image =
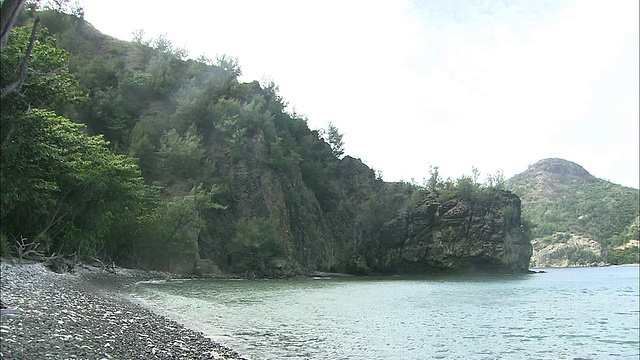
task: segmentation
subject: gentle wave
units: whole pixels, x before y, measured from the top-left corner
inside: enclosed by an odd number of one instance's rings
[[[254,359],[465,359],[520,359],[525,358],[548,359],[599,359],[603,358],[638,359],[640,343],[639,339],[638,298],[625,295],[638,293],[638,268],[621,267],[616,268],[548,269],[546,274],[522,276],[449,277],[439,278],[361,278],[333,279],[324,281],[302,280],[169,282],[156,284],[141,284],[135,294],[152,306],[207,333],[210,337]]]

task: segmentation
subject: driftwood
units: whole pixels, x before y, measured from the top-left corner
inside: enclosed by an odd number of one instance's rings
[[[53,254],[52,256],[45,258],[45,265],[55,272],[58,273],[71,273],[75,272],[77,265],[77,257],[75,254],[68,258],[62,255],[57,255]]]
[[[22,236],[20,236],[16,243],[15,247],[19,262],[22,263],[23,259],[29,259],[40,260],[44,255],[42,251],[38,251],[37,249],[40,244],[33,241],[26,243],[27,239]]]
[[[101,266],[102,271],[106,271],[111,273],[116,274],[116,269],[115,264],[112,260],[110,264],[108,262],[107,264],[103,263],[100,259],[94,257],[93,260]]]

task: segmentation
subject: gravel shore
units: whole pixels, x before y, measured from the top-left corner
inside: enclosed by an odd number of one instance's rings
[[[0,358],[15,359],[245,359],[237,353],[214,342],[203,335],[129,301],[117,293],[126,286],[144,280],[163,278],[165,274],[122,269],[113,274],[91,267],[81,267],[75,274],[58,274],[49,270],[42,264],[10,264],[0,261],[1,281],[1,300],[6,309],[2,309],[0,325]]]

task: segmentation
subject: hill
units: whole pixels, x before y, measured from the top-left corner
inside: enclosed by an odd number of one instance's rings
[[[497,187],[485,186],[465,177],[428,190],[408,183],[385,183],[357,158],[343,155],[342,135],[335,126],[324,130],[310,130],[304,116],[288,110],[274,83],[240,82],[241,68],[235,59],[229,57],[189,59],[165,37],[125,42],[103,35],[80,17],[53,12],[23,11],[3,53],[3,87],[17,75],[36,15],[48,30],[38,32],[29,71],[20,91],[2,98],[2,249],[19,257],[60,254],[118,264],[202,275],[228,273],[249,276],[291,276],[319,271],[370,274],[483,272],[527,272],[532,249],[520,221],[520,198]]]
[[[585,265],[595,263],[638,263],[638,218],[639,196],[638,189],[621,186],[593,176],[581,166],[567,160],[552,158],[542,160],[532,165],[525,171],[508,179],[506,187],[522,198],[523,216],[535,224],[533,245],[535,249],[531,264],[536,267]]]

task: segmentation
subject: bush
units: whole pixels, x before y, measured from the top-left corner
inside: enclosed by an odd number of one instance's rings
[[[616,265],[623,264],[636,264],[640,263],[640,253],[637,248],[627,248],[620,250],[611,250],[609,253],[609,262]]]
[[[12,252],[11,245],[8,238],[6,234],[2,233],[0,235],[0,257],[5,258],[11,258],[12,256]]]
[[[566,255],[568,260],[573,263],[577,265],[588,265],[592,263],[596,263],[602,261],[602,258],[598,255],[590,251],[576,247],[571,247],[566,250]]]
[[[277,219],[271,218],[256,217],[248,218],[243,218],[238,219],[236,235],[225,246],[229,253],[231,261],[230,265],[235,271],[239,272],[265,274],[268,272],[267,265],[269,259],[284,255],[284,249],[282,245],[278,240],[278,233],[277,229],[278,223]]]

